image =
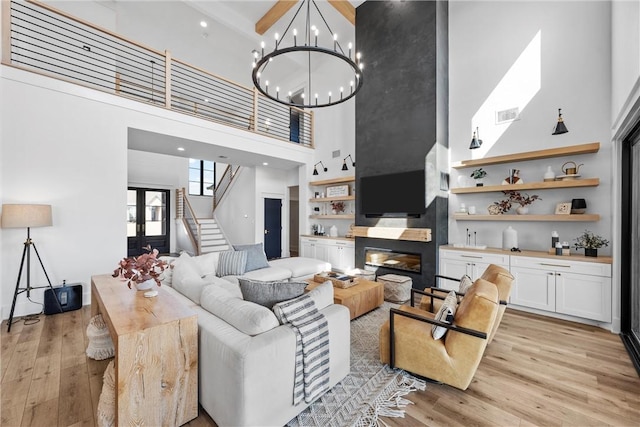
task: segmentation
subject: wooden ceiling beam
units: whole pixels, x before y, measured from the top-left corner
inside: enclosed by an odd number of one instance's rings
[[[355,8],[349,1],[345,0],[328,0],[329,3],[341,14],[352,24],[355,25],[355,21],[356,13]]]
[[[255,25],[255,30],[257,34],[263,35],[267,31],[281,18],[294,6],[295,6],[298,0],[278,0]]]

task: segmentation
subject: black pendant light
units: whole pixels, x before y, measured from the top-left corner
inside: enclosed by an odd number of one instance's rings
[[[482,144],[482,140],[480,139],[479,138],[479,129],[477,126],[476,131],[473,132],[472,140],[469,149],[475,149],[480,148]]]
[[[561,112],[561,110],[559,107],[558,112],[558,120],[554,131],[551,135],[557,135],[569,132],[564,123]]]

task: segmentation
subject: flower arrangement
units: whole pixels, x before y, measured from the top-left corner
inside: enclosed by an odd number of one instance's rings
[[[573,244],[577,250],[582,248],[587,249],[596,249],[600,248],[604,246],[608,246],[609,241],[600,236],[595,234],[589,230],[585,230],[583,234],[574,239],[577,242]]]
[[[344,212],[345,208],[345,206],[344,202],[340,201],[335,201],[337,202],[332,201],[331,204],[332,210],[335,210],[337,213]]]
[[[512,206],[510,200],[506,199],[508,200],[502,200],[498,202],[494,202],[494,204],[489,207],[489,209],[490,213],[494,214],[493,211],[496,214],[503,214],[507,212],[511,209]]]
[[[481,168],[480,168],[473,171],[470,176],[474,179],[481,179],[485,177],[486,177],[487,173]]]
[[[509,196],[509,202],[516,203],[523,207],[530,205],[536,200],[542,200],[538,195],[534,195],[530,196],[525,192],[523,196],[519,191],[503,191],[503,193]]]
[[[144,249],[149,252],[136,257],[132,257],[124,258],[119,262],[118,266],[114,271],[112,277],[118,277],[125,281],[130,289],[132,282],[139,284],[149,280],[154,280],[159,287],[161,285],[159,277],[167,267],[167,263],[157,258],[159,251],[156,249],[151,249],[151,245],[147,245]]]

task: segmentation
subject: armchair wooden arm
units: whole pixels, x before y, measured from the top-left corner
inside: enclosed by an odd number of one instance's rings
[[[448,323],[426,317],[420,316],[414,313],[404,311],[394,308],[390,308],[389,330],[390,362],[389,364],[391,368],[395,368],[395,345],[394,316],[397,315],[407,317],[412,319],[418,321],[440,326],[453,331],[459,332],[482,339],[487,339],[487,333],[472,329],[458,326],[452,323]]]

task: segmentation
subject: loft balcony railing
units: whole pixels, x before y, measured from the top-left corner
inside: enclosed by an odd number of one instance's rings
[[[297,144],[313,147],[313,112],[285,106],[265,97],[254,88],[249,88],[172,57],[169,51],[158,51],[34,0],[16,1],[0,1],[2,9],[2,64],[8,65],[171,110]]]

